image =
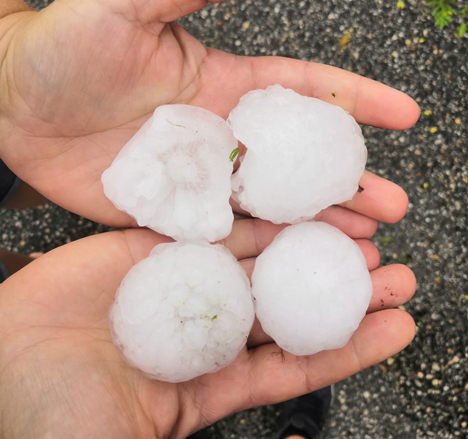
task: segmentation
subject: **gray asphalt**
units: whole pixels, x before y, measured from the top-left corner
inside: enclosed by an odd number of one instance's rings
[[[397,9],[397,0],[351,1],[272,1],[233,0],[223,4],[210,6],[180,22],[206,45],[241,55],[279,55],[334,65],[373,78],[410,94],[429,115],[423,113],[416,127],[406,132],[393,132],[371,128],[365,130],[369,155],[368,169],[399,184],[408,192],[411,205],[406,217],[399,225],[381,225],[374,240],[381,252],[382,264],[405,263],[415,271],[419,284],[416,296],[405,308],[415,319],[419,330],[414,342],[400,354],[336,385],[336,395],[325,431],[325,438],[394,439],[468,437],[468,239],[467,227],[468,195],[468,38],[456,38],[454,26],[442,32],[435,28],[423,2],[405,0],[406,9]],[[3,248],[25,252],[46,251],[80,237],[107,229],[52,206],[48,205],[40,209],[0,214]],[[213,438],[273,438],[280,409],[280,405],[236,414],[210,428],[209,432]],[[340,49],[339,40],[353,28],[348,48]],[[47,1],[35,0],[35,7],[43,7]]]

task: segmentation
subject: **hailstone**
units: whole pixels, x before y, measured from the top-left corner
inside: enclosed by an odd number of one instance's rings
[[[365,258],[356,243],[339,230],[325,223],[319,222],[308,222],[287,227],[277,236],[269,247],[257,258],[252,278],[252,292],[255,299],[256,313],[264,331],[283,349],[297,356],[310,355],[325,350],[342,348],[347,343],[365,315],[372,295],[372,285]]]
[[[201,239],[213,242],[225,237],[232,231],[233,215],[229,202],[231,194],[230,179],[233,167],[228,158],[233,149],[237,147],[237,143],[231,131],[223,119],[207,110],[197,107],[185,105],[165,105],[157,108],[153,115],[121,151],[102,176],[104,192],[117,208],[124,211],[137,220],[139,226],[144,226],[179,240],[195,241]]]
[[[239,263],[224,246],[205,243],[170,243],[156,246],[148,257],[133,267],[122,282],[110,311],[110,324],[114,342],[127,362],[153,378],[170,382],[184,382],[206,373],[215,372],[233,361],[245,344],[254,320],[254,309],[249,280]]]
[[[339,107],[314,98],[306,97],[275,84],[264,90],[254,90],[243,96],[238,105],[229,115],[228,124],[233,130],[234,136],[246,146],[247,150],[239,169],[233,177],[232,182],[235,197],[240,203],[241,207],[257,217],[277,223],[296,223],[311,219],[324,208],[352,199],[358,188],[358,183],[364,171],[367,157],[367,151],[360,127],[348,113]]]

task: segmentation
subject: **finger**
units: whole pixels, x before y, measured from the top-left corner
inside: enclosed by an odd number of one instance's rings
[[[256,257],[271,243],[278,233],[289,225],[277,225],[270,222],[257,219],[246,218],[242,220],[234,221],[232,230],[229,236],[217,243],[226,246],[237,259]]]
[[[378,221],[374,219],[340,206],[331,206],[323,210],[315,216],[315,220],[325,222],[339,229],[354,239],[359,238],[371,238],[376,232],[378,225]],[[250,213],[241,208],[239,203],[232,199],[230,202],[234,212],[247,217],[251,217]]]
[[[234,212],[245,216],[247,217],[251,217],[251,214],[245,210],[240,207],[240,203],[235,200],[232,197],[230,200],[230,204]]]
[[[152,249],[158,244],[174,242],[172,238],[157,233],[149,229],[135,228],[133,229],[127,229],[122,231],[124,237],[128,245],[128,251],[131,257],[133,265],[148,257]]]
[[[232,253],[239,259],[251,258],[259,255],[272,241],[280,231],[289,226],[289,224],[285,224],[277,225],[267,221],[257,219],[248,218],[234,222],[231,234],[226,238],[219,242],[229,248]],[[372,237],[377,228],[377,221],[352,211],[337,206],[326,209],[317,215],[318,221],[325,222],[339,229],[353,239],[368,238]],[[364,246],[377,250],[370,242],[364,240],[360,243]]]
[[[408,206],[408,198],[405,192],[402,188],[395,184],[368,171],[363,174],[360,183],[361,191],[356,193],[352,200],[342,203],[341,206],[382,222],[390,223],[394,223],[402,219],[406,213]]]
[[[376,232],[378,225],[378,221],[374,219],[351,210],[338,206],[332,206],[318,213],[315,217],[315,220],[325,222],[339,229],[349,236],[354,239],[361,238],[371,238]]]
[[[404,265],[398,264],[388,266],[379,268],[371,272],[371,276],[373,287],[373,295],[368,309],[368,313],[376,312],[382,309],[393,308],[402,305],[411,299],[416,290],[416,279],[414,274],[409,268]]]
[[[366,239],[358,239],[354,241],[357,243],[366,259],[367,267],[369,271],[376,269],[380,264],[380,255],[379,251],[375,245],[370,241]]]
[[[377,221],[389,223],[394,223],[402,219],[406,213],[408,206],[408,198],[404,190],[399,186],[366,170],[361,178],[359,185],[362,188],[355,195],[352,200],[342,203],[341,206],[347,208],[342,210],[335,206],[331,206],[317,214],[315,218],[320,221],[326,222],[340,229],[350,236],[354,238],[360,237],[364,238],[373,236],[377,228]],[[243,215],[250,216],[250,213],[242,209],[239,203],[232,199],[230,202],[234,211]],[[350,211],[360,214],[360,222],[357,217],[352,215]]]
[[[270,222],[257,219],[246,218],[242,220],[234,221],[232,230],[229,236],[218,242],[228,248],[238,260],[257,256],[271,243],[278,233],[288,226],[287,224],[277,225]],[[372,236],[377,226],[376,222],[356,213],[340,207],[335,207],[334,211],[324,212],[321,218],[326,222],[340,229],[349,236],[353,238],[360,238],[363,236]],[[368,242],[361,245],[374,247]]]
[[[394,223],[402,219],[406,213],[408,206],[408,198],[404,190],[399,186],[366,170],[361,179],[359,184],[362,189],[356,193],[352,200],[342,203],[341,206],[347,209],[339,209],[335,206],[331,206],[317,214],[316,218],[317,220],[326,222],[340,229],[350,236],[354,238],[360,237],[364,238],[373,236],[377,228],[377,221],[389,223]],[[231,205],[234,211],[240,214],[250,216],[249,213],[241,208],[239,203],[231,199]],[[349,212],[351,211],[361,215],[358,218]]]
[[[253,325],[247,341],[247,346],[249,349],[274,342],[272,338],[263,330],[262,326],[257,317],[256,316]]]
[[[321,64],[283,58],[266,57],[250,59],[253,73],[254,88],[265,88],[270,85],[278,83],[286,88],[290,88],[303,95],[315,97],[341,107],[347,111],[360,123],[384,128],[397,129],[405,129],[414,125],[418,119],[420,114],[419,107],[413,99],[401,92],[375,81],[338,68]]]
[[[312,356],[296,357],[280,349],[276,344],[272,343],[250,350],[250,367],[247,375],[250,379],[246,388],[249,393],[241,396],[248,399],[235,401],[241,405],[232,408],[233,412],[256,406],[278,403],[313,391],[339,381],[387,358],[397,353],[407,346],[415,336],[415,325],[411,316],[402,310],[387,310],[367,315],[364,319],[348,344],[342,349],[321,352]]]
[[[419,117],[419,107],[413,99],[401,92],[377,82],[335,67],[314,63],[278,57],[235,57],[213,49],[209,49],[197,89],[204,93],[192,93],[191,104],[202,106],[226,118],[231,110],[238,104],[240,98],[249,91],[256,89],[263,89],[271,85],[280,84],[286,88],[290,88],[303,95],[314,97],[340,106],[350,113],[358,122],[383,128],[404,129],[412,127]],[[216,84],[212,81],[216,77]]]

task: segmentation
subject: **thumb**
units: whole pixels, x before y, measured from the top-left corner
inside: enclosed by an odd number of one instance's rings
[[[106,4],[114,11],[118,8],[120,12],[131,20],[146,24],[158,22],[162,23],[166,23],[174,21],[184,16],[197,11],[205,6],[209,3],[220,3],[226,0],[120,0],[117,2],[114,0],[100,0],[100,2]]]

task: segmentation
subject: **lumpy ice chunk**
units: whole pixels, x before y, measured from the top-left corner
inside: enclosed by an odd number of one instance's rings
[[[254,320],[254,309],[249,280],[239,263],[226,248],[220,245],[172,243],[157,245],[148,257],[133,267],[122,282],[110,312],[111,329],[114,341],[129,364],[140,369],[153,378],[170,382],[183,382],[209,372],[215,372],[233,361],[245,344]]]
[[[229,201],[231,193],[230,179],[233,164],[229,162],[229,154],[238,145],[225,121],[221,118],[205,109],[184,105],[165,105],[157,108],[154,114],[122,150],[108,169],[103,173],[102,180],[105,194],[117,208],[124,211],[137,220],[138,224],[149,228],[178,240],[194,241],[200,239],[212,242],[226,237],[232,229],[233,216]]]
[[[296,355],[311,355],[324,350],[341,348],[347,343],[365,315],[372,293],[372,285],[365,259],[358,245],[338,229],[321,222],[299,224],[286,228],[276,237],[271,245],[257,258],[252,278],[252,291],[255,298],[256,313],[264,331],[273,338],[278,345],[285,350]]]
[[[247,150],[239,169],[232,179],[233,189],[241,207],[257,217],[277,223],[296,223],[313,218],[322,209],[351,199],[357,191],[359,180],[364,171],[367,157],[367,151],[360,127],[352,117],[341,108],[314,98],[302,96],[291,90],[275,85],[263,90],[252,91],[243,96],[228,118],[228,124],[232,127],[235,137],[245,145]]]

